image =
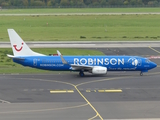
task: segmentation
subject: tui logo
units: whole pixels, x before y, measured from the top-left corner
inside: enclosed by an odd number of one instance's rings
[[[13,46],[17,52],[20,52],[22,50],[23,46],[24,43],[22,41],[22,45],[18,50],[17,45],[13,45]]]
[[[130,58],[129,57],[128,62],[132,64],[130,65],[137,66],[138,64],[138,60],[135,58]]]

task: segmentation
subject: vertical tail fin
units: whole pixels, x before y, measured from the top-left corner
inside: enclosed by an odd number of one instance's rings
[[[37,53],[33,51],[32,51],[22,39],[16,32],[14,29],[8,29],[8,33],[12,48],[14,56],[45,56],[42,54]]]

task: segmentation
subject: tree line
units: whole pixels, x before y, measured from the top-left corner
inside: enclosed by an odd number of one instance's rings
[[[148,6],[160,5],[160,0],[0,0],[0,6],[4,7],[17,6],[47,6],[51,7],[52,6],[107,6],[111,5],[109,6],[114,6],[119,5],[117,6],[124,5],[150,5]]]

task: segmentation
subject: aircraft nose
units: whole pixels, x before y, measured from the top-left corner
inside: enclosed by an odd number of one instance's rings
[[[158,67],[157,66],[157,64],[153,62],[152,61],[152,66],[151,64],[152,68]]]

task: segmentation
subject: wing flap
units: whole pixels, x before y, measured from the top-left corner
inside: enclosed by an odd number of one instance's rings
[[[92,66],[84,65],[80,65],[70,64],[72,68],[72,70],[90,70],[94,67]]]

